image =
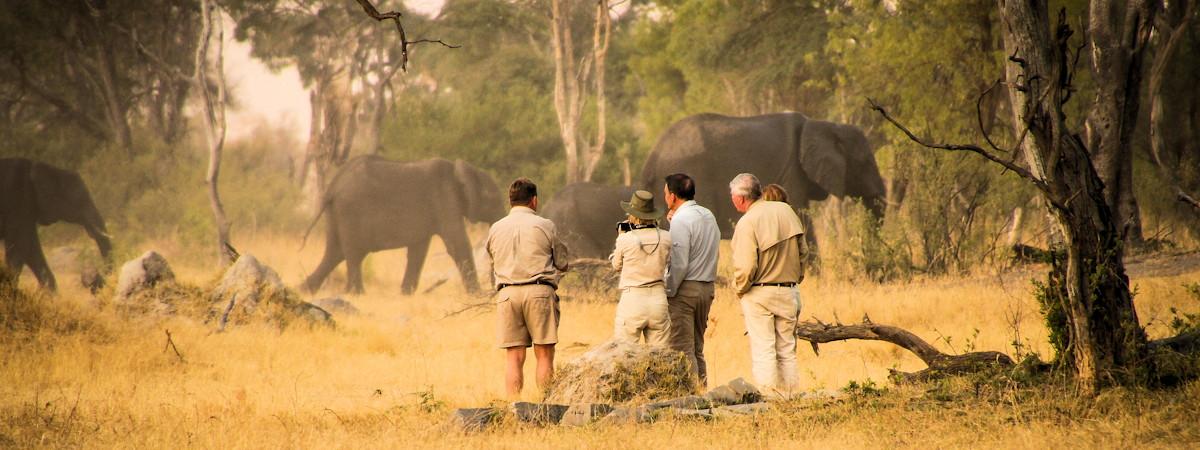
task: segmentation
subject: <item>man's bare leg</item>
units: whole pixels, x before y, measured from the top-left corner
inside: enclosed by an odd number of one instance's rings
[[[523,367],[526,357],[526,348],[521,346],[511,347],[506,349],[506,386],[507,394],[510,399],[518,399],[522,390],[523,384]]]
[[[537,383],[540,388],[544,390],[547,386],[553,375],[554,369],[555,344],[541,345],[534,344],[534,351],[537,362]]]

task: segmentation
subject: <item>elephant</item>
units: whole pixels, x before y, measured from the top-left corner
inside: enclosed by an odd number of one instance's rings
[[[656,193],[662,192],[665,177],[673,173],[684,172],[696,180],[696,201],[714,212],[723,238],[730,238],[738,214],[731,203],[726,184],[738,174],[745,172],[755,174],[763,185],[776,182],[786,189],[793,205],[802,208],[810,201],[825,200],[829,195],[860,198],[877,217],[882,215],[886,191],[872,149],[864,133],[857,127],[810,119],[797,112],[785,112],[747,117],[733,117],[709,113],[689,116],[673,124],[662,134],[646,161],[641,176],[642,187]]]
[[[347,267],[346,290],[352,293],[363,293],[361,265],[368,253],[390,249],[407,248],[407,262],[402,283],[402,294],[409,295],[416,289],[432,236],[439,235],[456,264],[468,292],[477,292],[479,287],[473,255],[464,220],[491,223],[503,217],[504,209],[497,184],[491,176],[466,162],[434,159],[402,163],[369,154],[349,160],[335,175],[327,188],[314,224],[326,212],[326,246],[322,260],[302,286],[310,292],[315,292],[334,268],[344,260]]]
[[[46,260],[37,232],[38,225],[48,225],[61,221],[81,225],[95,242],[102,257],[107,265],[111,263],[111,238],[108,234],[104,220],[95,204],[85,183],[77,172],[62,169],[43,163],[22,158],[0,158],[0,238],[4,243],[7,267],[16,278],[27,264],[43,288],[54,292],[57,288],[57,282]]]
[[[619,202],[630,198],[635,188],[627,186],[611,186],[588,182],[579,182],[570,184],[561,189],[542,209],[542,215],[554,222],[561,237],[573,256],[583,258],[605,258],[611,253],[617,233],[615,224],[625,218],[626,214],[621,208]]]

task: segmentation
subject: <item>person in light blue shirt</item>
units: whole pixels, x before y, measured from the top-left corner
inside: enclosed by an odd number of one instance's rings
[[[720,233],[715,217],[711,211],[695,202],[695,183],[691,177],[681,172],[665,177],[664,196],[669,212],[671,247],[670,261],[665,278],[665,286],[671,323],[669,341],[670,347],[687,355],[693,371],[703,386],[707,384],[707,369],[703,351],[704,345],[704,336],[714,295]]]

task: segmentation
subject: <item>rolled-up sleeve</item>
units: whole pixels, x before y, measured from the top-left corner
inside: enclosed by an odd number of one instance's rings
[[[620,236],[615,240],[613,252],[609,255],[609,260],[612,266],[613,270],[619,273],[623,267],[623,254],[621,246],[621,239]]]

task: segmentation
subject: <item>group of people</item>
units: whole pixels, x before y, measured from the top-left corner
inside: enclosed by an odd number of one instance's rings
[[[695,202],[695,182],[688,174],[678,173],[665,177],[663,191],[667,211],[656,210],[652,192],[636,190],[629,201],[620,203],[628,218],[617,224],[617,238],[609,261],[620,274],[619,287],[622,292],[614,322],[615,338],[669,347],[685,354],[696,377],[704,385],[708,379],[704,351],[704,337],[715,292],[720,232],[713,212]],[[801,307],[797,285],[803,278],[807,250],[802,222],[786,201],[786,193],[777,184],[763,188],[754,174],[742,173],[729,183],[731,201],[736,210],[744,214],[735,227],[732,241],[733,287],[741,306],[749,341],[754,380],[762,387],[785,395],[793,390],[797,381],[795,324]],[[537,186],[527,178],[518,178],[509,187],[510,214],[492,225],[485,244],[496,287],[497,341],[506,352],[506,387],[509,397],[519,396],[523,386],[523,368],[529,346],[534,348],[538,386],[545,386],[552,376],[560,313],[556,288],[568,269],[567,250],[558,237],[554,223],[538,215]],[[656,227],[664,215],[670,223],[669,231]]]

